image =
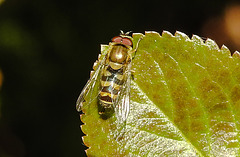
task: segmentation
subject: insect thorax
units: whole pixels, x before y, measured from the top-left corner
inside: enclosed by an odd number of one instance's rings
[[[113,62],[121,64],[125,64],[130,58],[130,55],[131,47],[128,47],[124,45],[120,44],[115,44],[111,46],[111,49],[109,55],[109,60]]]

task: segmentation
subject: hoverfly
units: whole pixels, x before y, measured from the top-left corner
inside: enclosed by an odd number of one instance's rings
[[[109,47],[106,54],[102,60],[97,60],[98,66],[93,74],[90,78],[85,86],[82,91],[77,101],[76,107],[77,111],[81,111],[83,104],[87,105],[84,98],[92,91],[96,81],[100,81],[100,87],[98,95],[96,98],[98,98],[98,113],[102,119],[106,119],[110,117],[114,112],[118,120],[122,121],[126,121],[129,113],[130,107],[130,96],[131,72],[131,66],[132,54],[137,51],[138,44],[140,40],[138,42],[135,49],[133,49],[133,38],[128,34],[131,32],[124,33],[121,31],[120,35],[112,38],[112,40],[109,44]]]

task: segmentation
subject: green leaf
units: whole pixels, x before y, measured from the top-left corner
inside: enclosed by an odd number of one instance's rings
[[[201,38],[195,35],[190,39],[184,34],[178,31],[174,36],[167,32],[163,32],[161,37],[157,32],[146,32],[145,35],[139,34],[134,34],[134,44],[142,37],[135,57],[132,62],[132,69],[134,71],[134,79],[131,83],[131,101],[130,112],[126,124],[121,128],[118,123],[117,125],[115,115],[106,120],[101,119],[98,114],[97,103],[98,83],[90,96],[86,98],[86,102],[91,102],[89,106],[84,105],[81,120],[85,123],[82,127],[82,131],[87,135],[83,137],[84,143],[88,146],[87,155],[100,157],[113,156],[177,156],[240,156],[239,144],[240,114],[240,55],[236,51],[232,57],[229,50],[224,45],[220,50],[214,40],[208,39],[204,42]],[[107,45],[103,49],[102,54],[106,53]]]

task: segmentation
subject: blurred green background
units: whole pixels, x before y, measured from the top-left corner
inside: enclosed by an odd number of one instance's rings
[[[88,1],[72,0],[68,1],[46,0],[5,0],[0,6],[0,68],[2,72],[0,76],[0,85],[3,77],[2,86],[0,92],[0,157],[64,157],[85,156],[84,147],[81,139],[82,133],[79,127],[81,123],[79,119],[79,115],[75,109],[75,103],[82,89],[89,77],[90,70],[100,51],[100,44],[108,44],[111,38],[119,34],[120,30],[144,33],[145,30],[152,30],[160,32],[164,29],[173,33],[177,30],[185,33],[190,36],[196,34],[202,37],[211,37],[221,46],[224,42],[231,51],[240,50],[240,6],[236,1],[216,0],[205,0],[197,1],[189,0],[181,1],[177,0],[167,1],[156,0],[144,1],[131,1],[127,0],[117,1]]]

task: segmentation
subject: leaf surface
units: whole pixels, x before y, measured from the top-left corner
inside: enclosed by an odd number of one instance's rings
[[[204,42],[201,38],[195,35],[190,39],[184,33],[176,32],[174,36],[168,32],[164,31],[161,36],[155,32],[146,32],[145,35],[141,34],[133,34],[134,44],[142,37],[135,57],[132,62],[132,67],[134,78],[131,83],[131,99],[130,112],[125,127],[119,127],[114,116],[106,120],[101,119],[98,113],[97,102],[97,96],[99,85],[97,82],[91,95],[86,98],[86,102],[91,102],[90,105],[84,105],[81,120],[83,121],[82,130],[86,135],[83,138],[84,143],[90,148],[86,151],[88,156],[104,157],[109,156],[150,156],[148,157],[159,156],[239,156],[240,152],[239,148],[240,110],[240,55],[236,51],[232,57],[229,50],[224,45],[220,50],[214,40],[208,39]],[[106,53],[108,47],[104,45],[102,54]]]

